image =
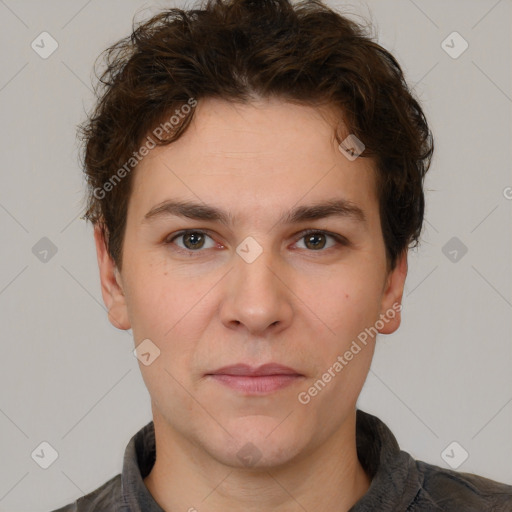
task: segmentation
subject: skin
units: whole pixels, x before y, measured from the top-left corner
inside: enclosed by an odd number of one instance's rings
[[[339,150],[334,137],[333,112],[272,99],[242,105],[211,99],[199,101],[191,126],[177,142],[152,150],[136,168],[128,212],[121,273],[110,258],[97,227],[95,235],[103,298],[113,325],[120,329],[132,329],[136,346],[147,337],[160,349],[160,355],[148,366],[138,363],[152,400],[157,459],[145,483],[163,510],[250,511],[348,510],[368,489],[371,482],[357,459],[355,431],[356,403],[369,370],[375,346],[374,337],[307,405],[299,402],[297,396],[315,383],[362,332],[401,300],[407,269],[407,252],[403,253],[394,269],[388,270],[375,189],[373,161],[368,158],[347,159]],[[244,395],[205,376],[207,372],[241,361],[256,366],[272,361],[292,367],[304,376],[282,390],[259,396]],[[277,223],[281,215],[294,207],[340,197],[360,207],[367,220],[363,223],[351,217],[328,217],[292,225]],[[233,214],[233,225],[166,215],[143,223],[147,211],[170,198],[203,202]],[[249,264],[235,250],[250,235],[264,251]],[[256,446],[261,458],[249,468],[236,455],[248,442]],[[311,245],[301,231],[312,228],[342,235],[350,242],[347,246],[322,233]],[[183,236],[168,242],[182,229],[208,230],[207,236],[187,242]],[[400,327],[399,311],[378,331],[387,335]]]

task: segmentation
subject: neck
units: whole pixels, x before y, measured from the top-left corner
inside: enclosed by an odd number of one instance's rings
[[[357,458],[355,430],[355,409],[337,432],[313,452],[279,467],[254,469],[229,467],[215,460],[196,445],[191,444],[176,432],[168,427],[161,417],[154,415],[155,436],[157,457],[154,466],[144,482],[157,503],[165,511],[177,510],[219,512],[227,510],[234,512],[253,512],[265,510],[280,512],[302,512],[306,510],[332,510],[346,512],[365,494],[370,485],[370,480]]]

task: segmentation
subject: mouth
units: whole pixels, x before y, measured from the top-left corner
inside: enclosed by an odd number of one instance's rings
[[[270,363],[257,367],[252,367],[246,364],[238,364],[224,367],[204,375],[219,383],[243,394],[250,395],[250,394],[257,395],[267,394],[284,388],[303,379],[304,375],[300,374],[298,371],[286,366],[274,363]]]

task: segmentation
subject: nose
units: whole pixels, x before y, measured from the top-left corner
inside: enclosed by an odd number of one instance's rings
[[[267,331],[276,334],[290,325],[293,314],[292,300],[293,294],[289,287],[282,265],[279,265],[278,258],[269,250],[265,250],[253,261],[249,263],[237,254],[234,255],[234,265],[223,285],[222,303],[220,309],[221,320],[225,326],[231,329],[245,330],[252,335],[264,335]]]

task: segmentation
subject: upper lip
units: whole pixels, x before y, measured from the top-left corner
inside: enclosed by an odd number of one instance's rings
[[[213,375],[217,374],[241,376],[257,376],[280,375],[301,375],[300,373],[292,368],[276,363],[268,363],[257,367],[253,367],[247,364],[240,363],[240,364],[225,366],[207,374],[208,375]]]

